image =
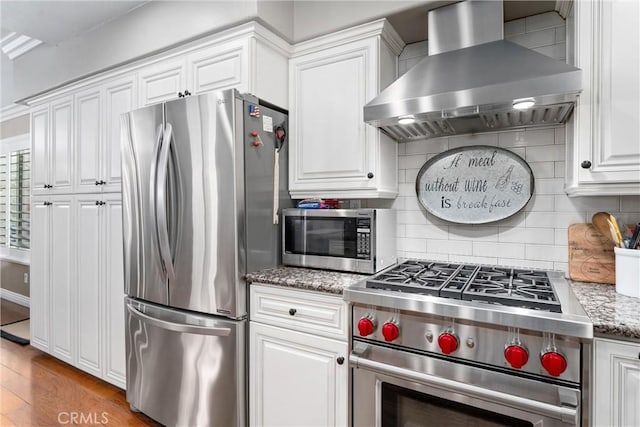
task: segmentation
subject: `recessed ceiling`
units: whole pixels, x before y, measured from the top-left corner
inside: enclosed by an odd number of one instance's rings
[[[390,23],[407,44],[416,42],[426,40],[428,32],[427,27],[427,14],[429,10],[449,4],[455,3],[458,1],[443,1],[436,3],[431,3],[392,15],[388,17]],[[555,10],[556,0],[506,0],[503,4],[504,22],[509,21]]]
[[[110,21],[118,18],[143,5],[149,1],[17,1],[11,1],[1,0],[0,5],[0,28],[3,34],[13,32],[53,45],[77,37],[94,29]]]

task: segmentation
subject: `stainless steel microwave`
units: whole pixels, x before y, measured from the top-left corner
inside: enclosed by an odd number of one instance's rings
[[[284,209],[282,233],[283,233],[282,258],[285,265],[345,271],[368,274],[373,274],[395,263],[396,259],[396,211],[389,209]]]

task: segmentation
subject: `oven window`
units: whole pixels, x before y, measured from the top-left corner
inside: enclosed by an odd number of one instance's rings
[[[431,426],[438,427],[471,426],[475,427],[504,426],[514,427],[521,426],[534,426],[531,423],[470,406],[385,383],[382,383],[382,427],[427,427]]]
[[[351,258],[357,258],[357,249],[356,245],[357,239],[356,218],[340,217],[300,217],[286,216],[285,221],[285,251],[292,254],[325,256]]]

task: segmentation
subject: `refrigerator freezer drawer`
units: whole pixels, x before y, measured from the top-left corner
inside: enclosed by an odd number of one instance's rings
[[[131,405],[162,424],[169,426],[246,426],[245,367],[245,345],[246,320],[235,321],[171,309],[125,298],[127,329],[127,399]]]

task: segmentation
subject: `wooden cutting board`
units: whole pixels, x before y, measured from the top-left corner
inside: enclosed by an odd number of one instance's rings
[[[592,224],[573,224],[568,228],[569,250],[569,274],[572,279],[578,281],[611,284],[615,284],[615,261],[614,246],[612,242],[601,234]]]

